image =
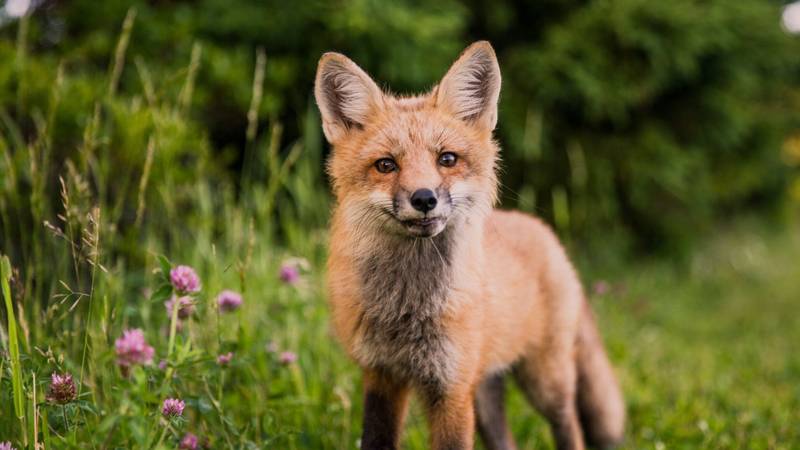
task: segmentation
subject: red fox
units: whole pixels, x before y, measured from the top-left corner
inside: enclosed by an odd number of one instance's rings
[[[326,53],[320,58],[314,94],[321,113],[323,132],[333,149],[328,164],[336,204],[331,223],[328,286],[334,331],[348,353],[363,368],[364,416],[361,449],[397,449],[411,390],[419,396],[427,414],[433,450],[473,449],[475,428],[489,450],[516,449],[504,413],[504,374],[511,371],[528,399],[548,421],[558,449],[608,448],[619,443],[624,435],[625,410],[623,398],[574,268],[553,232],[538,219],[522,213],[496,210],[499,147],[493,139],[501,81],[500,69],[493,49],[488,42],[478,42],[468,47],[429,94],[402,98],[382,91],[363,70],[342,54]]]

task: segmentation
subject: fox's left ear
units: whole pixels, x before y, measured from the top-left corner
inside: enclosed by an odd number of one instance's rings
[[[497,121],[497,108],[501,84],[500,70],[495,53],[490,43],[486,41],[479,41],[469,46],[451,67],[438,86],[436,93],[436,106],[444,108],[460,119],[491,131],[495,128]]]
[[[315,97],[321,113],[324,133],[327,139],[331,144],[335,144],[354,130],[363,128],[369,117],[383,106],[383,94],[373,80],[359,67],[352,61],[343,55],[336,53],[325,53],[319,61],[315,84]]]

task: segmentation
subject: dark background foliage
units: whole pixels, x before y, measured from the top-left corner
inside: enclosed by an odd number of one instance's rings
[[[128,2],[77,0],[39,3],[27,30],[28,59],[22,71],[15,55],[17,23],[7,23],[0,32],[0,107],[28,138],[36,133],[35,113],[46,109],[59,64],[68,77],[52,132],[52,175],[61,172],[66,159],[75,159],[96,101],[102,93],[122,21],[131,5],[138,13],[127,52],[130,63],[122,73],[118,96],[107,107],[119,139],[111,164],[123,172],[139,162],[154,124],[134,104],[178,97],[195,42],[203,48],[188,116],[173,123],[182,137],[161,154],[163,175],[180,180],[203,176],[234,187],[240,196],[245,178],[265,182],[268,175],[257,168],[245,177],[247,112],[251,102],[253,69],[257,48],[266,54],[264,93],[259,109],[260,132],[255,148],[275,137],[273,124],[280,123],[280,149],[302,140],[307,145],[323,145],[319,132],[308,134],[314,120],[311,93],[316,61],[324,50],[343,51],[394,92],[416,92],[432,87],[466,43],[488,38],[498,51],[504,78],[498,136],[503,148],[503,205],[536,212],[555,225],[561,234],[585,244],[601,243],[632,251],[664,251],[677,254],[720,221],[747,210],[779,216],[784,209],[793,168],[781,158],[781,146],[797,125],[798,41],[779,27],[781,2],[762,0],[676,0],[664,3],[641,0],[598,0],[390,2],[363,0],[335,2],[308,0],[290,2],[226,0]],[[315,227],[325,222],[319,205],[295,205]],[[134,186],[109,186],[107,196],[133,202]],[[326,190],[320,159],[316,160],[315,190]],[[154,80],[156,92],[147,100],[147,79]],[[297,200],[288,192],[283,204]]]

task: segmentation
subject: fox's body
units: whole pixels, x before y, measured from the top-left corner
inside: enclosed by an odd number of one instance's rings
[[[604,447],[621,439],[624,422],[624,405],[575,272],[556,236],[541,221],[522,213],[493,210],[497,187],[495,172],[499,149],[492,139],[500,81],[499,70],[491,46],[481,42],[467,49],[436,89],[426,96],[400,99],[381,93],[361,69],[341,55],[326,54],[320,62],[316,90],[326,136],[335,147],[329,165],[337,201],[332,223],[328,279],[334,328],[341,343],[364,370],[365,416],[362,449],[396,448],[410,391],[419,393],[428,411],[433,449],[471,449],[476,425],[489,449],[515,448],[503,416],[502,375],[511,369],[530,399],[551,423],[558,448],[583,449],[584,433],[590,441]]]

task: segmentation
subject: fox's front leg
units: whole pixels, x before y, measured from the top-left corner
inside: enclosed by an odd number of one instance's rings
[[[431,446],[432,450],[473,450],[475,422],[473,400],[473,388],[465,384],[448,389],[446,393],[429,393],[426,399],[430,430]]]
[[[406,383],[395,380],[388,376],[366,368],[363,373],[364,393],[364,409],[363,430],[360,449],[365,450],[394,450],[398,448],[400,433],[407,408],[409,393],[409,388]]]

